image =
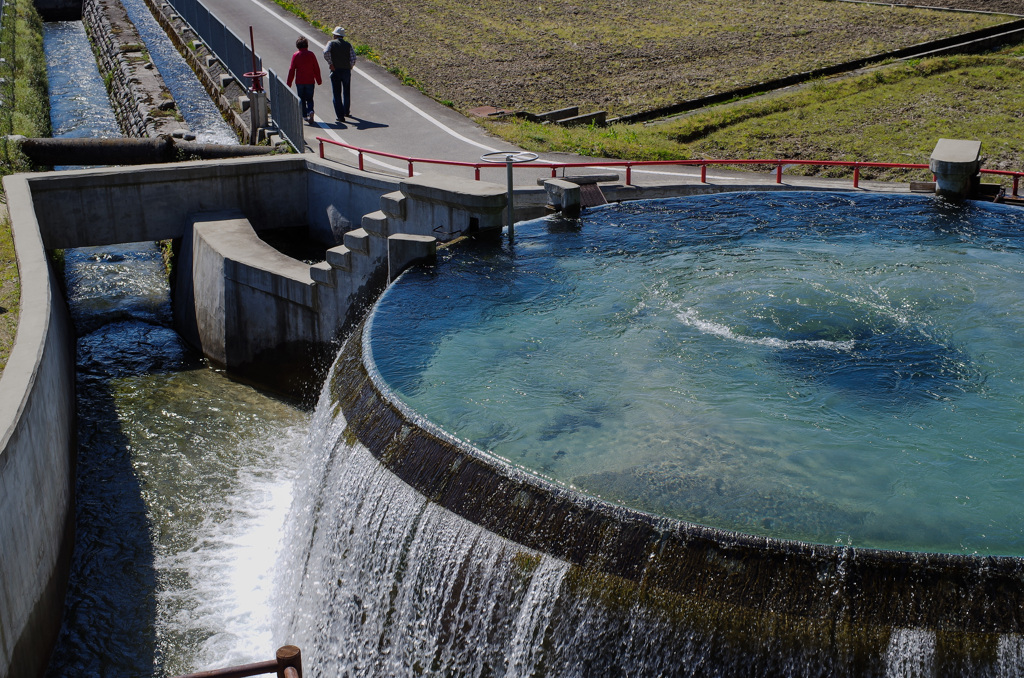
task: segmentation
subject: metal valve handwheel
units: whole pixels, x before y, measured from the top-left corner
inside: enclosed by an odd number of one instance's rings
[[[501,162],[510,163],[517,163],[530,162],[539,158],[538,154],[524,151],[496,151],[482,155],[480,159],[485,162],[497,163]]]
[[[507,170],[507,216],[509,233],[511,237],[514,227],[513,186],[513,164],[530,162],[539,158],[536,153],[521,151],[496,151],[481,155],[481,161],[491,163],[505,163]]]

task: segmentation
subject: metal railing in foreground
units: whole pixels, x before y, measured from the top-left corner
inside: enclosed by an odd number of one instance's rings
[[[277,650],[276,659],[247,665],[213,670],[180,676],[179,678],[245,678],[251,676],[274,674],[280,678],[302,678],[301,651],[297,646],[285,645]]]
[[[625,185],[632,185],[632,168],[646,168],[659,166],[700,167],[700,183],[707,183],[707,167],[712,166],[773,166],[776,182],[782,184],[783,170],[786,166],[806,165],[824,167],[844,167],[853,169],[853,188],[859,188],[861,168],[872,168],[919,170],[929,170],[929,165],[916,163],[893,163],[854,161],[780,159],[699,159],[693,160],[616,161],[595,161],[568,163],[560,162],[537,162],[516,164],[515,168],[541,168],[550,169],[552,179],[556,178],[558,169],[577,168],[603,168],[614,169],[625,173]],[[466,162],[412,157],[362,148],[318,136],[320,158],[325,158],[325,145],[339,146],[350,150],[357,154],[359,170],[364,170],[364,156],[369,155],[397,160],[407,163],[408,176],[413,177],[416,163],[465,167],[474,169],[474,179],[480,180],[480,169],[505,169],[505,165],[483,162]],[[980,173],[1012,177],[1012,197],[1018,197],[1019,180],[1024,176],[1024,171],[995,170],[982,168]]]

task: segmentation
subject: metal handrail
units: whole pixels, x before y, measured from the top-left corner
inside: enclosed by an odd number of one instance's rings
[[[297,646],[285,645],[277,650],[276,659],[240,666],[212,670],[180,676],[177,678],[246,678],[252,676],[275,674],[283,678],[302,678],[301,651]]]
[[[517,164],[517,168],[550,168],[552,178],[557,177],[557,170],[566,168],[599,167],[625,169],[625,185],[632,186],[632,168],[637,167],[664,166],[692,166],[701,168],[700,183],[707,183],[707,166],[750,165],[770,165],[775,167],[776,183],[781,184],[783,168],[788,165],[805,165],[829,167],[846,167],[854,169],[853,188],[859,188],[861,168],[918,169],[930,169],[929,164],[856,161],[790,159],[696,159],[686,160],[556,162],[526,163]],[[409,178],[414,176],[414,163],[474,168],[474,180],[480,180],[480,168],[504,167],[490,163],[457,161],[412,157],[363,148],[318,136],[320,158],[325,158],[325,144],[346,148],[357,153],[359,170],[364,170],[364,156],[368,154],[407,162]],[[997,170],[981,168],[980,173],[1013,177],[1012,197],[1017,197],[1020,177],[1024,177],[1024,171]]]

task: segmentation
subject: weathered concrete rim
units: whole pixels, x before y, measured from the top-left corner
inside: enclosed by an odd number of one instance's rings
[[[68,317],[54,282],[33,210],[24,208],[31,190],[24,174],[3,178],[21,281],[18,329],[6,367],[0,376],[0,509],[0,561],[4,574],[0,597],[0,675],[42,675],[59,630],[74,538],[74,469],[76,442],[73,363],[74,355]]]
[[[15,230],[15,248],[21,284],[18,328],[7,364],[0,376],[0,434],[0,472],[6,466],[7,460],[4,452],[27,403],[32,384],[37,377],[49,322],[51,301],[50,292],[52,283],[40,233],[33,214],[11,214],[11,228]],[[24,174],[4,177],[4,187],[8,198],[8,209],[13,204],[31,204],[31,192]],[[36,228],[18,228],[27,218]]]
[[[760,537],[648,514],[589,496],[516,467],[454,437],[411,410],[393,396],[377,372],[367,342],[372,326],[372,310],[363,324],[352,333],[343,346],[331,378],[332,396],[347,420],[348,431],[384,465],[428,499],[501,536],[570,563],[679,595],[697,595],[740,607],[770,610],[772,614],[889,627],[922,628],[968,633],[1000,633],[1024,631],[1024,558],[885,550]]]

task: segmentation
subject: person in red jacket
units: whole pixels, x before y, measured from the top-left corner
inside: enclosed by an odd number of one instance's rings
[[[291,86],[294,80],[297,93],[302,103],[302,115],[310,124],[314,124],[314,103],[313,98],[315,85],[321,85],[321,75],[318,57],[308,50],[308,40],[301,35],[296,41],[297,50],[292,56],[287,78],[287,86]]]

